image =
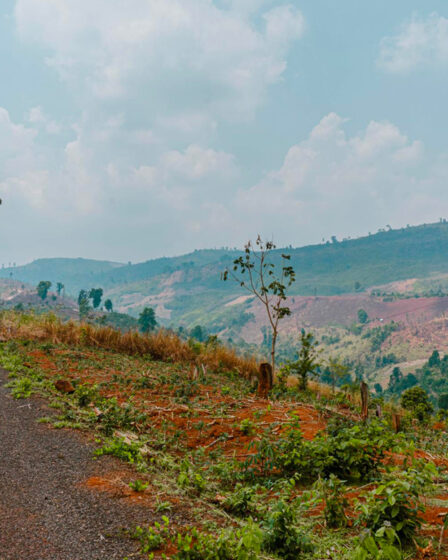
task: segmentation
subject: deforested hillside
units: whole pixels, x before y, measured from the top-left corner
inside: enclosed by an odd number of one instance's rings
[[[356,239],[333,240],[317,245],[295,248],[291,246],[273,251],[273,260],[279,259],[285,249],[291,256],[291,263],[297,272],[297,280],[293,288],[293,293],[303,295],[336,295],[409,278],[421,278],[448,271],[448,223],[444,222],[382,231]],[[200,250],[178,257],[167,257],[131,265],[82,259],[41,259],[25,266],[0,269],[0,277],[35,283],[45,277],[50,280],[63,282],[68,290],[74,292],[82,286],[97,284],[109,289],[127,286],[150,290],[154,293],[169,285],[176,291],[191,291],[193,286],[197,290],[216,290],[220,292],[226,289],[220,281],[220,274],[224,267],[241,254],[238,250],[217,249],[213,250]]]
[[[74,550],[85,555],[99,539],[85,528],[109,521],[100,544],[109,558],[196,560],[304,560],[447,559],[448,547],[444,520],[448,514],[446,425],[448,398],[434,407],[423,388],[413,387],[403,394],[399,403],[388,402],[355,383],[339,391],[310,380],[316,374],[308,366],[305,387],[291,370],[280,370],[272,388],[262,395],[257,360],[239,357],[231,350],[213,342],[190,344],[164,330],[145,336],[40,316],[1,312],[0,321],[0,401],[5,414],[0,429],[8,453],[1,456],[0,465],[7,481],[3,494],[2,543],[8,550],[23,550],[30,542],[35,553],[61,544],[59,531],[48,531],[43,540],[24,528],[52,525],[48,520],[71,512],[63,536],[74,540]],[[434,354],[427,366],[443,371],[447,361]],[[17,510],[12,507],[26,487],[26,497]],[[45,490],[49,481],[57,489],[56,498]],[[28,485],[30,460],[35,484]]]

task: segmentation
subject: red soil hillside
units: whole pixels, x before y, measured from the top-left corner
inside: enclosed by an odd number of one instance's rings
[[[387,301],[365,294],[349,294],[351,295],[321,297],[296,297],[290,298],[289,303],[292,312],[291,316],[284,319],[282,331],[286,333],[291,333],[302,327],[322,327],[330,325],[347,326],[357,321],[357,314],[359,309],[364,309],[367,313],[372,324],[393,321],[412,326],[423,324],[438,318],[443,318],[448,311],[448,297],[441,297],[400,299],[393,301]],[[241,334],[245,340],[252,342],[260,342],[262,338],[260,327],[266,323],[264,310],[258,302],[253,302],[248,310],[255,315],[255,320],[248,323],[242,330]]]

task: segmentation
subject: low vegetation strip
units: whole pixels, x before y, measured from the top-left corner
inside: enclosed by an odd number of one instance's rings
[[[444,514],[448,513],[447,438],[443,424],[434,429],[429,421],[403,422],[404,432],[397,434],[392,428],[393,407],[384,406],[381,418],[375,418],[376,403],[372,403],[369,420],[361,422],[358,401],[342,392],[323,391],[317,384],[304,391],[283,383],[274,385],[269,400],[256,398],[253,386],[237,367],[220,360],[220,347],[199,346],[194,356],[210,356],[207,367],[195,367],[195,357],[164,359],[159,355],[115,347],[113,335],[111,348],[90,329],[87,340],[81,337],[83,326],[49,328],[54,319],[38,319],[6,315],[2,324],[3,342],[0,346],[0,362],[10,373],[9,384],[12,395],[19,400],[37,394],[45,396],[55,413],[39,419],[55,428],[74,428],[93,435],[97,444],[91,459],[112,455],[127,465],[122,474],[117,467],[92,477],[88,471],[80,485],[94,496],[107,494],[127,503],[140,503],[148,513],[145,522],[128,526],[122,535],[134,539],[145,558],[224,560],[322,558],[338,560],[441,558],[445,557]]]
[[[152,359],[168,362],[180,362],[209,367],[215,370],[233,370],[246,377],[255,376],[258,370],[257,361],[253,357],[245,358],[240,356],[233,350],[220,345],[208,344],[196,344],[192,342],[184,341],[170,331],[160,330],[152,334],[144,335],[134,331],[124,332],[107,327],[96,327],[89,324],[80,324],[73,321],[63,322],[54,315],[50,314],[38,316],[31,314],[19,314],[12,312],[2,312],[0,319],[0,335],[4,340],[25,338],[31,340],[38,340],[69,344],[84,347],[112,350],[126,354],[133,355],[148,356]]]

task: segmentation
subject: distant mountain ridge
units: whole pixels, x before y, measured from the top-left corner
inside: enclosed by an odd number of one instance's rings
[[[33,285],[37,284],[41,280],[50,280],[55,284],[60,281],[65,284],[68,291],[74,291],[76,286],[80,284],[84,285],[86,281],[115,269],[125,266],[123,263],[80,258],[42,258],[25,265],[0,269],[0,278],[12,278]]]
[[[441,272],[448,272],[448,224],[443,222],[397,229],[392,229],[359,238],[294,248],[281,248],[276,251],[277,256],[286,251],[291,255],[291,263],[297,271],[297,280],[294,291],[303,295],[313,294],[332,295],[353,291],[355,282],[368,286]],[[242,252],[236,250],[216,249],[205,249],[175,257],[163,257],[132,265],[114,262],[79,258],[52,258],[38,259],[27,265],[1,269],[0,277],[5,278],[11,277],[24,282],[35,283],[43,279],[63,282],[69,291],[75,291],[78,287],[92,281],[109,287],[118,284],[131,283],[196,267],[221,269]]]
[[[103,287],[107,296],[112,298],[117,309],[136,315],[146,305],[157,307],[158,315],[167,322],[190,325],[196,323],[211,324],[221,315],[220,325],[226,320],[238,323],[248,306],[248,301],[228,306],[244,291],[236,283],[221,281],[221,272],[242,252],[228,249],[195,250],[183,256],[158,258],[134,265],[84,259],[40,259],[24,266],[0,269],[0,278],[11,278],[35,285],[42,279],[65,284],[67,293],[76,296],[80,288]],[[272,256],[273,261],[278,261],[283,251],[291,255],[291,264],[296,270],[297,280],[291,291],[291,295],[309,295],[328,296],[359,292],[371,287],[413,278],[425,278],[448,273],[448,223],[443,222],[383,231],[364,237],[296,248],[277,249]]]

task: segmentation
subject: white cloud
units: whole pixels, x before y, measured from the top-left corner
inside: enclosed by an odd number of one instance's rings
[[[407,73],[415,69],[431,65],[448,65],[448,18],[433,13],[425,18],[414,13],[411,19],[402,25],[399,32],[394,36],[383,38],[380,45],[378,64],[384,70],[391,73]]]
[[[0,107],[0,180],[4,179],[35,167],[38,165],[39,158],[35,143],[37,132],[33,129],[25,126],[21,124],[17,124],[12,121],[7,110]]]
[[[54,121],[50,119],[43,111],[42,107],[38,106],[30,109],[26,116],[26,120],[33,125],[41,126],[45,129],[48,134],[58,134],[61,130],[61,126]]]
[[[302,34],[304,22],[299,9],[289,5],[275,7],[263,14],[259,12],[264,2],[248,3],[251,9],[242,11],[233,4],[221,9],[210,0],[129,0],[125,3],[120,0],[16,0],[15,17],[20,35],[24,40],[37,43],[48,50],[47,62],[59,72],[77,94],[113,102],[124,99],[136,99],[139,111],[182,118],[182,114],[206,113],[210,119],[223,118],[247,119],[251,117],[264,98],[268,87],[280,79],[284,71],[289,48]],[[252,15],[263,15],[266,24],[264,29],[255,23]]]
[[[448,211],[448,194],[443,194],[443,174],[447,170],[425,154],[422,142],[411,140],[394,125],[387,122],[370,122],[364,130],[349,137],[345,130],[345,120],[333,113],[326,116],[311,132],[307,139],[289,149],[280,169],[270,173],[259,183],[248,190],[240,190],[237,201],[238,210],[245,213],[254,230],[270,234],[275,231],[284,243],[294,242],[296,234],[305,236],[305,241],[317,240],[322,235],[329,236],[335,231],[347,229],[348,225],[357,234],[386,223],[398,225],[437,218],[444,205]]]

